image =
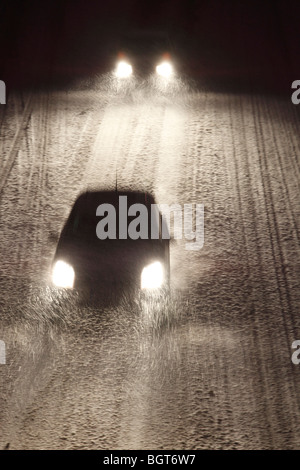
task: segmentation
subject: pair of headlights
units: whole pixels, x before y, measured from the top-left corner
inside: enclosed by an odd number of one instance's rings
[[[162,287],[164,280],[164,271],[162,263],[156,261],[147,266],[143,268],[141,275],[141,289],[153,289]],[[58,287],[67,288],[73,288],[75,279],[75,275],[74,268],[69,264],[62,260],[58,260],[55,264],[52,273],[52,283]]]
[[[124,60],[122,60],[118,62],[115,72],[115,75],[119,78],[127,78],[131,76],[133,71],[132,67],[130,63]],[[161,76],[166,78],[170,78],[173,73],[173,68],[172,64],[168,61],[164,61],[162,62],[156,66],[156,73]]]

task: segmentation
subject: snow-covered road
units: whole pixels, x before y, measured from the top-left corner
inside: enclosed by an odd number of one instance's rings
[[[98,87],[56,92],[12,94],[1,109],[0,168],[0,339],[6,344],[6,364],[0,365],[0,448],[8,444],[14,449],[300,449],[300,366],[292,363],[292,342],[300,339],[299,175],[300,135],[299,112],[288,97],[230,94],[192,90],[181,83],[170,93],[148,86],[125,91],[114,88],[104,80]],[[58,235],[77,195],[88,188],[110,189],[115,187],[117,177],[118,189],[137,189],[153,192],[159,203],[202,203],[205,208],[205,246],[199,251],[185,251],[185,239],[171,244],[171,273],[173,296],[169,304],[155,309],[155,319],[147,307],[122,305],[118,308],[99,310],[79,307],[69,300],[55,298],[47,285],[51,260],[55,249],[52,235]]]

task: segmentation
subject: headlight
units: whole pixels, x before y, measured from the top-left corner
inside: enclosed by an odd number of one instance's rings
[[[69,288],[73,288],[74,283],[75,275],[73,267],[69,264],[63,261],[60,260],[55,263],[52,273],[52,280],[54,284],[58,287]]]
[[[115,73],[118,78],[125,78],[129,77],[132,73],[132,67],[128,62],[124,61],[120,61],[117,65]]]
[[[162,285],[164,281],[164,270],[162,264],[158,261],[157,261],[145,267],[142,272],[141,277],[141,288],[144,289],[160,288]]]
[[[169,78],[173,73],[173,68],[170,62],[166,61],[165,61],[158,65],[157,64],[156,70],[157,74],[166,78]]]

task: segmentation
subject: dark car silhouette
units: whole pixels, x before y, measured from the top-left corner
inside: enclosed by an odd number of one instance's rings
[[[173,67],[171,59],[171,44],[168,34],[162,31],[144,30],[135,30],[122,35],[118,42],[118,46],[116,75],[122,78],[128,77],[133,73],[138,76],[142,77],[146,77],[153,73],[170,78],[173,72]]]
[[[102,299],[140,291],[157,292],[168,288],[170,275],[169,242],[168,232],[161,214],[152,195],[142,192],[97,191],[84,193],[78,197],[62,231],[57,247],[52,266],[52,280],[55,286],[67,289],[73,289],[86,297]]]

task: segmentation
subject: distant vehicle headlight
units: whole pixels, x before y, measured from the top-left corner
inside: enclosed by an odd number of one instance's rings
[[[54,284],[58,287],[69,288],[73,288],[74,283],[75,275],[73,267],[69,264],[61,260],[57,260],[53,268],[52,275],[52,280]]]
[[[156,66],[156,70],[157,74],[166,78],[169,78],[173,73],[173,67],[171,63],[167,61],[165,61]]]
[[[163,265],[158,261],[157,261],[145,267],[142,272],[141,277],[141,288],[143,289],[147,289],[160,288],[162,285],[164,281],[164,272]]]
[[[118,78],[125,78],[129,77],[132,73],[132,67],[128,62],[124,61],[119,61],[121,62],[118,62],[115,73]]]

